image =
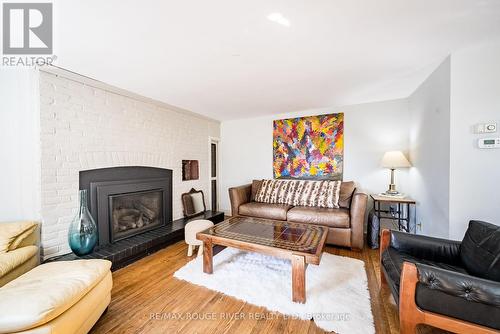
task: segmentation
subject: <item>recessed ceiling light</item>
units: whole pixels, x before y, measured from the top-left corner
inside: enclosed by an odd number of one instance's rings
[[[267,17],[269,20],[275,22],[284,26],[289,27],[290,25],[290,23],[288,19],[284,17],[281,13],[277,12],[269,15]]]

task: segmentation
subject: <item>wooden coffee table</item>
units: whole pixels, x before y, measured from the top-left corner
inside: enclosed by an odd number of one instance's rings
[[[292,270],[292,298],[293,302],[305,303],[306,299],[305,290],[305,271],[308,264],[319,265],[328,232],[327,227],[307,224],[294,223],[248,217],[235,217],[224,221],[204,231],[197,233],[197,239],[203,241],[203,271],[208,274],[213,274],[213,245],[219,245],[231,247],[247,251],[256,252],[291,260]]]

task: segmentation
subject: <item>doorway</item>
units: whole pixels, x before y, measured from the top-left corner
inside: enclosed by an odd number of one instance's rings
[[[211,211],[218,211],[218,141],[211,139],[210,142],[210,173],[211,191],[210,195],[211,201]]]

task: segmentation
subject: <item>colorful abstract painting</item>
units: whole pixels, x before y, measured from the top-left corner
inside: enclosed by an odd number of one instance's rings
[[[273,126],[273,160],[274,178],[322,179],[341,180],[343,172],[343,127],[344,113],[332,114],[275,120]]]

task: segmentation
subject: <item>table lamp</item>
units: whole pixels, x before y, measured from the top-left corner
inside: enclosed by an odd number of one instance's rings
[[[384,194],[391,195],[397,195],[400,193],[396,189],[395,181],[394,176],[394,172],[396,168],[407,168],[411,167],[411,164],[401,151],[391,151],[385,153],[382,159],[382,167],[391,169],[391,178],[389,188]]]

